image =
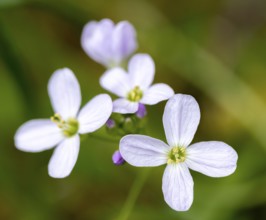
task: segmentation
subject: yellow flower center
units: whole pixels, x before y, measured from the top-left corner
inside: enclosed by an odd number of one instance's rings
[[[64,135],[64,136],[68,137],[72,137],[73,136],[77,133],[79,128],[79,124],[77,120],[74,118],[70,118],[66,121],[65,122],[59,114],[55,114],[55,115],[51,117],[51,121],[55,123],[62,131]]]
[[[135,86],[127,95],[127,99],[132,102],[137,102],[143,97],[143,93],[139,86]]]
[[[186,149],[183,147],[173,147],[169,153],[168,156],[167,164],[180,163],[185,161],[186,157]]]

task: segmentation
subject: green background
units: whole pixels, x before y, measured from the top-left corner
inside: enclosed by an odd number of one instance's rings
[[[160,220],[237,220],[266,219],[266,92],[266,2],[262,0],[204,0],[176,1],[158,0],[154,1],[142,0],[93,0],[34,0],[30,1],[16,0],[0,0],[0,183],[0,219],[37,220],[79,219]],[[84,104],[95,95],[105,92],[100,86],[98,81],[105,68],[88,58],[80,46],[80,37],[83,26],[90,20],[99,20],[103,18],[109,18],[115,21],[129,20],[137,30],[139,46],[138,51],[151,54],[156,64],[155,82],[163,82],[169,84],[178,93],[191,94],[198,100],[201,110],[201,122],[193,142],[199,141],[216,140],[224,141],[233,147],[239,153],[238,167],[235,173],[229,177],[214,179],[192,171],[195,184],[194,201],[190,210],[186,212],[176,212],[169,208],[163,199],[161,184],[164,166],[151,169],[132,167],[128,165],[117,167],[112,164],[111,155],[118,147],[118,142],[110,142],[90,137],[82,143],[78,161],[70,176],[64,179],[53,179],[47,175],[47,165],[53,150],[38,153],[28,153],[16,150],[13,140],[16,129],[23,123],[34,118],[46,118],[53,115],[47,92],[47,82],[52,73],[58,68],[69,67],[74,71],[80,83]],[[165,140],[161,119],[165,102],[148,108],[148,116],[147,133],[151,136]]]

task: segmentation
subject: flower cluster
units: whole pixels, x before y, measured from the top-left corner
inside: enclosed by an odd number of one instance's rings
[[[110,19],[104,19],[98,22],[94,21],[90,22],[84,27],[81,38],[81,45],[87,55],[107,69],[100,78],[100,84],[104,89],[119,97],[113,101],[109,95],[101,94],[96,96],[80,109],[81,101],[81,96],[79,84],[73,72],[67,68],[60,69],[54,72],[48,83],[48,92],[54,112],[53,116],[49,119],[37,119],[28,121],[19,128],[15,135],[15,146],[22,151],[33,152],[39,152],[56,147],[48,166],[48,172],[51,177],[58,178],[64,178],[70,174],[78,158],[80,143],[79,135],[93,132],[105,125],[107,133],[121,136],[119,147],[112,156],[113,163],[120,166],[126,162],[136,167],[152,167],[167,164],[163,177],[163,192],[166,203],[175,210],[184,211],[189,209],[193,200],[193,180],[189,171],[191,169],[212,177],[223,177],[231,174],[236,170],[237,153],[225,143],[217,141],[201,142],[190,145],[198,126],[200,119],[200,112],[198,104],[191,95],[175,94],[171,87],[163,83],[152,84],[155,72],[155,64],[150,55],[142,53],[132,55],[137,48],[136,33],[134,28],[127,20],[114,24]],[[163,122],[167,143],[157,139],[140,134],[144,119],[147,113],[145,105],[153,105],[168,99],[164,112]]]

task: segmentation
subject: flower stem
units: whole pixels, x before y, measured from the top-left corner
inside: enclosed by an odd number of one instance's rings
[[[119,140],[117,139],[110,138],[106,136],[100,135],[93,133],[91,133],[87,136],[89,137],[103,141],[110,142],[118,144],[119,142]]]
[[[115,219],[120,220],[127,220],[130,214],[131,213],[135,203],[144,185],[151,170],[151,168],[144,168],[138,175],[133,184],[127,198],[125,203],[117,218]]]

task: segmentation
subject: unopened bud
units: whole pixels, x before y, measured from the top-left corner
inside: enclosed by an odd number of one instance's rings
[[[111,129],[112,128],[116,127],[115,126],[115,121],[113,119],[109,118],[106,123],[106,126]]]
[[[119,151],[118,149],[117,152],[116,150],[112,156],[112,160],[114,164],[115,165],[119,166],[124,164],[125,162],[125,161]]]
[[[142,118],[146,116],[147,113],[146,108],[144,104],[139,103],[138,109],[136,113],[136,115],[138,118]]]

